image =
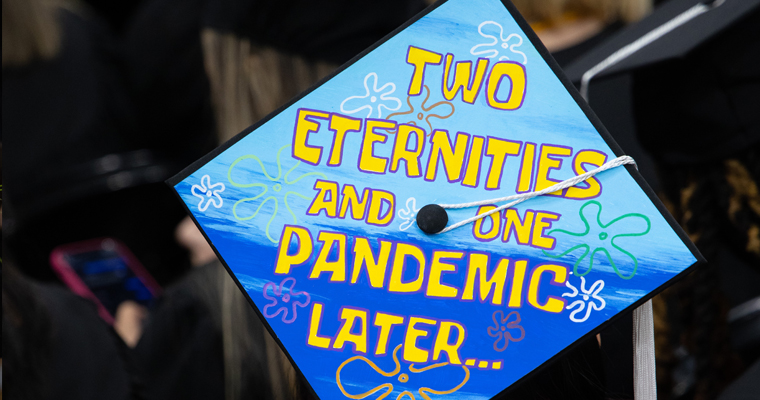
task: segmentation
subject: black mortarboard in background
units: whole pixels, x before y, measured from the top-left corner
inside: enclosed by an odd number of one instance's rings
[[[633,72],[633,102],[638,138],[647,150],[660,162],[673,163],[693,163],[725,157],[729,154],[760,143],[760,40],[760,0],[720,0],[709,2],[694,0],[673,0],[662,5],[652,15],[622,31],[564,69],[572,81],[581,82],[584,75],[618,51],[648,34],[688,16],[696,15],[635,52],[629,56],[595,74],[589,85],[624,72]]]
[[[667,164],[692,164],[723,159],[752,147],[760,146],[760,8],[756,8],[750,15],[745,16],[734,25],[712,38],[683,58],[642,68],[634,73],[634,109],[639,140],[658,159]]]
[[[581,57],[564,70],[572,82],[580,82],[582,75],[616,51],[669,22],[694,6],[701,4],[707,6],[707,11],[699,14],[626,58],[595,75],[597,79],[614,74],[632,70],[665,61],[687,56],[696,49],[710,45],[712,39],[719,35],[726,29],[738,23],[760,6],[760,0],[717,0],[711,1],[689,0],[671,0],[665,2],[646,18],[622,30],[616,35]]]

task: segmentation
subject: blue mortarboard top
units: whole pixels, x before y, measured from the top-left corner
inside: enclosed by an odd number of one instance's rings
[[[596,168],[623,154],[563,75],[530,29],[510,4],[494,0],[450,0],[435,5],[347,64],[332,76],[182,172],[170,182],[222,260],[319,398],[492,398],[582,338],[596,333],[615,316],[639,305],[702,258],[632,166],[614,167],[573,187],[527,201],[451,231],[428,236],[417,227],[416,215],[424,205],[464,203],[537,191]],[[502,204],[448,210],[449,226]]]

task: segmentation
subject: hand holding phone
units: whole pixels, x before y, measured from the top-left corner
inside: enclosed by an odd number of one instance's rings
[[[96,303],[100,315],[108,324],[113,324],[118,307],[125,301],[131,301],[149,308],[154,300],[161,293],[161,288],[124,244],[113,238],[101,238],[59,246],[51,252],[50,261],[53,269],[67,286],[75,293]]]

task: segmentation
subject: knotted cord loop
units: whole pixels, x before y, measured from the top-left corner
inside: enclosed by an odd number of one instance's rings
[[[466,208],[509,201],[511,202],[475,216],[464,220],[445,228],[436,234],[441,234],[447,232],[508,208],[512,207],[522,202],[532,198],[568,188],[583,182],[599,173],[622,165],[631,164],[635,164],[634,158],[624,155],[614,159],[593,170],[558,183],[542,190],[519,194],[498,198],[465,203],[453,204],[439,204],[439,206],[445,209],[457,209]]]

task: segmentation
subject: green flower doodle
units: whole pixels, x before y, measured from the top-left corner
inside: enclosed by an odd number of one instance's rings
[[[286,190],[287,186],[292,185],[309,176],[319,176],[325,179],[327,178],[325,174],[318,172],[312,172],[306,173],[292,180],[288,178],[300,164],[301,160],[283,174],[281,155],[284,149],[292,145],[285,145],[278,150],[276,159],[277,163],[278,173],[276,177],[272,177],[267,171],[263,163],[259,157],[251,154],[242,156],[236,159],[229,167],[227,176],[230,184],[235,187],[242,188],[261,188],[262,192],[253,197],[244,198],[239,200],[234,204],[232,209],[233,215],[237,220],[243,221],[250,220],[256,217],[267,202],[274,201],[273,212],[266,225],[266,234],[268,239],[274,243],[279,243],[276,239],[272,237],[269,230],[271,225],[278,213],[280,200],[284,203],[285,207],[293,219],[293,223],[297,223],[297,219],[288,202],[288,197],[292,195],[308,200],[313,199],[292,190]],[[248,159],[255,160],[260,165],[263,175],[271,182],[265,183],[239,183],[233,180],[232,173],[234,168],[241,162]],[[238,206],[247,202],[254,202],[269,193],[270,188],[269,184],[273,184],[270,189],[274,192],[263,200],[252,214],[243,216],[238,213]]]
[[[560,229],[553,229],[547,233],[552,237],[556,232],[572,236],[584,238],[585,243],[576,245],[558,255],[553,255],[543,251],[546,256],[553,258],[561,258],[574,251],[582,248],[584,251],[574,264],[573,273],[577,276],[585,276],[593,269],[595,256],[599,252],[604,252],[610,264],[618,276],[627,280],[635,276],[638,265],[636,257],[616,243],[616,239],[627,237],[634,237],[646,235],[651,230],[651,223],[648,217],[639,213],[628,213],[620,216],[605,224],[601,221],[602,205],[597,201],[592,200],[585,203],[579,210],[580,217],[585,226],[585,230],[579,233],[575,233]],[[633,261],[633,271],[628,275],[622,274],[618,267],[626,257]],[[589,256],[589,268],[583,273],[578,273],[578,266]],[[596,225],[592,227],[588,220],[594,220],[592,206],[596,206]],[[645,223],[647,228],[643,229]]]

